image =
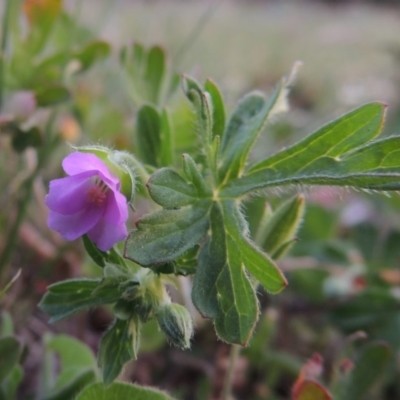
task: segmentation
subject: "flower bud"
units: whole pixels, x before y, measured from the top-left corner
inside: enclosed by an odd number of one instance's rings
[[[156,314],[157,321],[161,330],[166,334],[170,342],[181,349],[186,349],[190,347],[190,340],[193,334],[193,324],[191,316],[185,307],[175,303],[161,305]]]
[[[135,160],[133,156],[126,152],[114,150],[112,150],[106,147],[98,145],[89,145],[91,146],[74,147],[75,150],[86,153],[91,153],[95,155],[103,161],[114,175],[117,176],[121,184],[121,188],[120,192],[126,197],[128,202],[132,203],[135,191]]]

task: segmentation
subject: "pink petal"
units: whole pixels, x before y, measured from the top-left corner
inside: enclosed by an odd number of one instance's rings
[[[45,203],[51,210],[64,215],[74,214],[82,210],[88,206],[88,201],[87,192],[94,184],[92,176],[97,173],[94,171],[90,171],[73,176],[54,180],[50,182],[50,189],[48,194],[45,199]]]
[[[100,250],[106,251],[113,247],[114,244],[123,240],[127,237],[127,231],[126,227],[124,223],[120,224],[112,224],[107,222],[102,218],[97,225],[92,229],[88,233],[89,238],[95,243]]]
[[[113,191],[108,194],[106,208],[104,215],[105,221],[110,223],[115,224],[125,223],[128,218],[128,206],[127,201],[124,195],[117,191]]]
[[[91,230],[99,221],[104,211],[104,207],[88,206],[87,208],[77,213],[70,215],[63,215],[50,210],[47,223],[50,228],[60,233],[63,238],[69,241],[74,240]]]
[[[83,172],[92,171],[97,171],[102,180],[108,184],[113,188],[119,188],[120,184],[119,179],[110,173],[109,169],[103,161],[99,158],[93,154],[89,153],[74,152],[65,157],[62,163],[63,168],[66,173],[71,176],[79,174]]]

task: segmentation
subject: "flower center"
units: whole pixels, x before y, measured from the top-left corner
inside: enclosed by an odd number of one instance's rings
[[[87,192],[88,200],[91,203],[93,203],[98,206],[101,206],[106,198],[107,193],[109,190],[108,186],[102,181],[96,178],[95,185],[90,188]]]

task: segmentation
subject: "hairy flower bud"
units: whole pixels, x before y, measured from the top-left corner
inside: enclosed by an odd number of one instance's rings
[[[160,328],[167,336],[170,342],[179,348],[186,349],[190,347],[190,340],[193,334],[193,324],[191,316],[185,307],[175,303],[161,305],[156,314],[156,318]]]

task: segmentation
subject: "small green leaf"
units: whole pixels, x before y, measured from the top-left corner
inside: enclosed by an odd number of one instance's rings
[[[249,172],[242,177],[228,183],[220,195],[227,197],[237,197],[251,191],[271,186],[294,184],[338,185],[345,186],[353,186],[367,189],[380,190],[398,190],[400,186],[400,164],[398,155],[400,146],[400,137],[392,137],[378,141],[367,143],[381,132],[385,111],[385,105],[378,103],[372,103],[361,107],[345,115],[320,129],[302,141],[274,155],[250,168]]]
[[[17,363],[20,355],[21,350],[21,346],[19,342],[13,337],[5,337],[0,339],[0,361],[1,359],[0,368],[0,382],[2,382],[12,370]]]
[[[193,185],[188,183],[175,171],[169,168],[163,168],[156,171],[149,179],[148,186],[149,194],[155,202],[167,209],[175,209],[196,203],[199,199],[199,193]]]
[[[210,205],[209,201],[197,202],[195,207],[187,207],[176,210],[162,210],[148,215],[138,221],[136,231],[131,232],[126,241],[125,248],[125,257],[132,260],[140,265],[149,267],[153,264],[158,264],[167,263],[174,260],[196,245],[206,234],[208,227],[208,218],[207,216]]]
[[[36,102],[39,107],[43,107],[52,106],[63,102],[69,100],[71,96],[69,92],[65,87],[58,85],[59,86],[53,85],[55,86],[45,87],[40,89],[36,91]]]
[[[192,183],[197,190],[198,197],[212,197],[212,192],[210,188],[206,183],[197,166],[193,159],[187,154],[183,154],[183,170],[187,179]]]
[[[76,52],[72,57],[80,61],[81,67],[80,71],[84,71],[88,69],[95,63],[101,59],[105,58],[109,55],[111,51],[111,47],[107,42],[103,41],[95,41],[90,43],[78,52]]]
[[[197,128],[199,131],[199,135],[202,139],[204,143],[208,145],[212,143],[213,135],[213,106],[210,94],[202,90],[199,84],[191,78],[187,76],[182,76],[182,83],[183,89],[187,97],[193,103],[197,117]]]
[[[212,102],[213,108],[213,137],[218,136],[222,137],[225,127],[225,114],[224,101],[221,93],[217,85],[211,80],[208,78],[204,86],[205,90],[210,94]]]
[[[144,105],[139,110],[137,114],[136,127],[136,132],[138,151],[141,159],[144,162],[153,166],[159,166],[159,159],[161,147],[161,139],[160,135],[161,127],[161,120],[158,112],[152,105]]]
[[[144,77],[147,82],[147,99],[155,104],[158,104],[160,94],[165,72],[165,53],[163,49],[159,46],[155,46],[149,49],[147,56],[147,64],[145,69],[145,73]]]
[[[103,372],[103,381],[105,385],[108,385],[117,378],[125,364],[132,359],[136,357],[136,350],[133,346],[133,338],[129,320],[122,320],[116,319],[111,327],[104,335],[101,340],[98,356],[99,365]]]
[[[167,110],[163,109],[161,113],[161,132],[160,136],[161,140],[160,163],[161,166],[168,166],[173,165],[174,161],[174,157],[173,148],[174,150],[173,142],[173,138],[170,118]]]
[[[298,195],[284,203],[278,208],[266,222],[265,227],[259,227],[259,242],[263,249],[269,254],[273,254],[284,245],[292,241],[297,231],[302,220],[305,208],[305,199],[303,195]]]
[[[366,348],[356,362],[354,368],[344,382],[342,382],[339,388],[339,392],[336,398],[339,400],[362,400],[370,388],[376,381],[383,374],[391,356],[391,352],[389,346],[384,343],[373,343]]]
[[[135,400],[175,400],[163,392],[157,390],[124,383],[113,383],[106,387],[103,383],[96,383],[84,389],[75,400],[120,400],[124,399]]]
[[[100,283],[100,280],[78,279],[71,279],[50,285],[47,292],[43,297],[39,305],[42,310],[51,316],[50,322],[56,322],[86,308],[95,307],[106,304],[111,304],[118,300],[120,293],[114,290],[103,291],[94,296],[93,293]]]

